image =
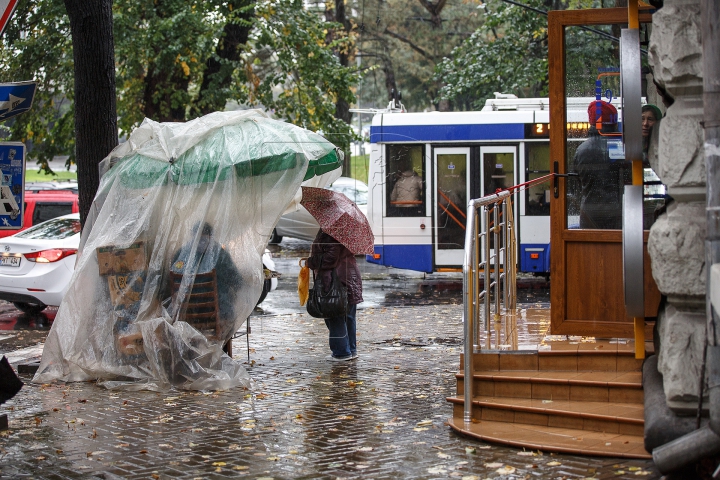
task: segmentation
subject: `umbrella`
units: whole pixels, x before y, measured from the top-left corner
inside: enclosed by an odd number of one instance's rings
[[[367,218],[350,199],[341,193],[326,189],[309,187],[302,187],[302,198],[301,203],[318,222],[322,230],[334,238],[346,247],[354,254],[373,254],[374,237]]]

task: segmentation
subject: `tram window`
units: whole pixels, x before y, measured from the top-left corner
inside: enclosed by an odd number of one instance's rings
[[[532,143],[527,145],[526,156],[527,160],[526,181],[530,181],[549,174],[550,172],[550,157],[549,144],[545,143]],[[546,181],[538,184],[533,185],[526,190],[526,215],[533,216],[548,216],[550,213],[550,181]]]
[[[388,217],[410,217],[425,216],[426,209],[425,202],[425,174],[423,161],[424,157],[424,145],[387,145],[386,149],[387,157],[387,197],[386,201]]]

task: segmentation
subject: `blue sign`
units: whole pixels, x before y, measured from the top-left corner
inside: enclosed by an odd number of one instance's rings
[[[2,121],[25,112],[31,108],[36,88],[36,83],[31,81],[25,82],[0,83],[0,121]]]
[[[19,142],[2,142],[0,146],[0,229],[20,229],[23,225],[24,201],[25,157],[26,148],[24,144]]]

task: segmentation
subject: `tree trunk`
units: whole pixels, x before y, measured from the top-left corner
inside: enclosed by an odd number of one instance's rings
[[[99,177],[98,164],[118,143],[116,104],[114,48],[112,10],[112,0],[63,0],[70,20],[73,47],[74,69],[74,107],[77,169],[81,225],[84,224],[99,185]]]
[[[345,0],[335,0],[334,5],[334,13],[327,2],[326,7],[325,16],[327,21],[334,21],[343,25],[348,34],[352,28],[346,16]],[[336,105],[335,118],[342,120],[346,123],[350,125],[351,117],[350,106],[346,100],[342,98],[338,98]],[[345,143],[348,147],[345,152],[347,160],[343,164],[342,171],[342,175],[347,177],[351,176],[350,159],[350,153],[349,148],[350,142],[349,138]],[[349,56],[347,52],[339,51],[336,52],[339,62],[342,67],[347,67],[349,64]],[[333,35],[330,31],[329,36]]]
[[[215,52],[218,57],[212,56],[207,60],[204,74],[198,97],[198,108],[200,113],[204,115],[216,111],[223,111],[227,100],[227,95],[219,95],[216,93],[225,89],[218,88],[227,85],[232,81],[232,75],[234,68],[234,63],[240,60],[241,47],[247,43],[252,27],[250,22],[255,15],[254,7],[245,11],[242,7],[253,4],[249,2],[242,2],[242,5],[236,6],[224,27],[222,36],[218,43]]]

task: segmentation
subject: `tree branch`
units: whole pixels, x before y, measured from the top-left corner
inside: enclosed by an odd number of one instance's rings
[[[406,44],[411,48],[426,58],[430,58],[430,55],[423,49],[415,44],[410,40],[386,28],[384,31],[386,34]]]

